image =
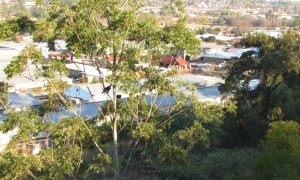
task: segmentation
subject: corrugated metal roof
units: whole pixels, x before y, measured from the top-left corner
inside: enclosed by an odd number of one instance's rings
[[[214,98],[220,97],[221,95],[220,91],[219,90],[219,86],[221,85],[216,85],[207,87],[199,88],[195,91],[195,93],[199,99],[200,100],[204,100]]]
[[[203,55],[203,57],[207,57],[216,58],[226,59],[237,58],[237,55],[229,52],[222,52],[218,53],[210,53]]]
[[[9,97],[10,108],[29,107],[42,104],[42,102],[37,98],[31,94],[29,93],[11,93],[10,92]]]
[[[85,72],[86,74],[86,75],[102,77],[102,76],[106,76],[105,77],[109,75],[110,73],[111,75],[111,71],[105,68],[99,68],[99,69],[101,73],[100,75],[99,72],[94,66],[89,65],[85,65],[77,63],[68,63],[70,64],[66,64],[66,66],[69,70],[70,69],[78,71]]]

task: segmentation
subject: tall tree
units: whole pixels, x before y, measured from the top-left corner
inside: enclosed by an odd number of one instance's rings
[[[192,33],[184,26],[184,18],[169,27],[160,28],[157,20],[150,16],[138,16],[137,11],[143,5],[143,1],[131,1],[121,2],[116,0],[108,1],[81,0],[75,5],[70,7],[63,2],[57,1],[50,4],[50,11],[51,20],[57,23],[54,33],[51,37],[45,37],[49,40],[63,39],[67,42],[68,48],[74,52],[78,58],[85,54],[90,60],[91,64],[98,69],[103,61],[108,62],[108,68],[112,71],[112,75],[105,77],[99,69],[99,76],[110,86],[98,85],[110,99],[102,106],[98,106],[99,114],[98,120],[110,119],[111,132],[105,133],[105,126],[97,128],[91,120],[82,119],[72,106],[63,96],[63,90],[67,87],[65,83],[61,81],[61,76],[67,75],[64,62],[57,60],[51,61],[48,67],[41,66],[41,52],[34,46],[28,47],[8,65],[5,71],[9,78],[26,70],[30,64],[37,68],[34,78],[44,77],[47,81],[47,87],[49,99],[43,104],[40,113],[46,114],[54,111],[59,112],[64,107],[73,110],[76,118],[65,118],[56,123],[42,123],[33,121],[41,126],[29,129],[15,143],[23,143],[22,139],[38,132],[49,131],[55,146],[39,154],[43,166],[30,165],[24,173],[30,175],[36,172],[41,173],[41,177],[48,175],[54,178],[75,177],[83,163],[82,151],[90,145],[98,151],[99,162],[88,167],[101,173],[106,171],[102,164],[110,164],[109,151],[101,146],[101,138],[106,139],[108,134],[112,136],[112,141],[107,140],[106,143],[112,143],[112,159],[115,179],[119,179],[121,166],[120,159],[123,160],[119,148],[120,129],[129,131],[129,139],[122,139],[131,146],[129,157],[137,153],[135,147],[143,147],[150,137],[153,142],[157,142],[159,146],[154,148],[162,163],[169,164],[176,161],[183,162],[187,152],[196,144],[207,139],[207,132],[200,122],[195,122],[179,132],[166,136],[164,132],[176,116],[188,109],[187,104],[196,106],[193,110],[205,111],[208,107],[195,101],[191,103],[179,89],[173,86],[171,76],[175,75],[174,71],[164,74],[152,66],[146,68],[136,67],[135,63],[142,60],[154,65],[164,59],[166,51],[176,53],[183,50],[188,53],[194,53],[199,44]],[[5,132],[17,126],[24,127],[22,124],[27,123],[24,116],[18,125],[18,118],[8,118],[4,121],[3,125]],[[170,7],[177,11],[181,9],[181,3],[172,1]],[[126,101],[119,99],[118,90],[129,94]],[[151,101],[147,100],[142,93],[156,91],[151,97]],[[162,107],[168,97],[173,102],[172,106]],[[129,164],[132,158],[124,159],[125,164]],[[138,85],[143,78],[147,79],[142,85]],[[68,159],[65,163],[59,158]],[[51,161],[46,160],[50,155]],[[57,172],[59,166],[63,167]],[[171,99],[176,98],[176,103]],[[171,152],[177,157],[171,156]],[[103,137],[98,134],[104,133]],[[223,112],[219,107],[218,111]],[[94,143],[85,143],[89,141]]]
[[[277,93],[284,87],[291,90],[295,88],[292,85],[292,80],[299,76],[300,63],[299,54],[300,47],[298,42],[299,34],[295,32],[289,31],[277,39],[264,34],[250,35],[246,36],[243,40],[243,44],[249,47],[257,48],[254,52],[245,53],[240,59],[233,63],[229,73],[226,79],[226,83],[221,88],[222,91],[227,92],[234,93],[234,96],[238,103],[236,121],[231,118],[228,122],[235,121],[236,127],[235,129],[240,131],[243,135],[238,136],[234,135],[238,138],[244,137],[257,139],[254,142],[254,146],[262,136],[267,128],[269,122],[283,118],[288,118],[289,113],[282,111],[282,109],[286,109],[278,100],[284,98]],[[254,86],[248,84],[254,79],[258,79],[260,83]],[[255,127],[258,129],[257,134],[246,131]],[[233,123],[227,128],[233,127]],[[232,131],[228,130],[229,133],[238,131]],[[243,132],[248,132],[247,134],[243,134]],[[246,142],[242,140],[240,142]]]

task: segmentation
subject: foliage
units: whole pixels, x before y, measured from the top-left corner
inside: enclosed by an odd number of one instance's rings
[[[209,36],[209,37],[205,39],[205,41],[210,42],[216,42],[216,37],[214,36]]]
[[[8,78],[19,75],[33,66],[35,72],[31,74],[31,79],[35,80],[41,78],[45,79],[48,98],[41,106],[38,112],[24,111],[20,113],[12,112],[7,116],[1,127],[6,132],[19,128],[17,134],[13,136],[6,153],[14,152],[15,145],[26,145],[37,134],[46,132],[50,140],[50,146],[40,152],[33,158],[38,158],[42,165],[37,167],[32,163],[28,163],[29,169],[19,174],[17,178],[29,175],[39,178],[61,179],[66,178],[80,178],[84,175],[91,178],[95,175],[106,176],[105,171],[114,172],[115,178],[119,179],[119,174],[133,171],[142,165],[133,163],[143,161],[153,168],[157,168],[155,164],[161,166],[185,163],[188,152],[197,144],[205,143],[208,139],[207,132],[201,121],[186,126],[186,129],[173,129],[174,133],[166,134],[174,118],[187,110],[189,102],[186,95],[179,90],[169,78],[175,75],[174,71],[162,74],[158,69],[152,66],[145,68],[137,68],[134,64],[146,59],[149,64],[155,65],[162,60],[167,52],[177,55],[183,52],[192,54],[196,52],[199,42],[195,37],[185,26],[185,18],[171,25],[161,28],[154,17],[146,15],[139,18],[136,11],[142,6],[143,2],[129,1],[124,2],[106,0],[102,1],[82,0],[71,7],[60,1],[52,2],[49,7],[49,21],[39,20],[36,25],[37,31],[33,34],[35,41],[47,41],[53,46],[57,38],[65,40],[69,49],[75,53],[78,58],[84,55],[91,59],[92,65],[98,68],[104,60],[113,74],[106,77],[99,71],[99,75],[110,86],[98,85],[110,99],[101,106],[97,106],[99,114],[95,119],[83,119],[77,111],[78,107],[70,103],[64,96],[64,90],[69,86],[61,79],[69,74],[63,61],[53,60],[47,65],[42,64],[43,57],[40,50],[35,46],[27,46],[5,69]],[[68,109],[71,115],[55,122],[51,120],[52,115]],[[182,9],[180,1],[171,1],[169,8],[176,11]],[[211,117],[204,113],[200,113],[198,118],[206,122],[213,121],[215,116]],[[176,102],[168,106],[162,105],[167,97],[176,98]],[[120,91],[127,93],[129,97],[121,100],[118,95]],[[3,172],[2,177],[13,178],[13,173]],[[143,94],[147,92],[153,92],[149,100]],[[204,105],[193,109],[211,109]],[[85,153],[90,151],[94,153],[87,158]],[[141,78],[146,78],[145,82],[140,84]],[[100,128],[94,121],[102,123]],[[119,137],[119,132],[125,135]],[[201,106],[196,103],[192,106]],[[189,140],[185,138],[194,137]]]
[[[12,19],[8,19],[4,21],[1,21],[0,26],[1,26],[0,35],[0,40],[5,40],[3,39],[14,37],[16,33],[22,34],[26,32],[30,33],[34,31],[35,30],[35,26],[34,22],[30,20],[27,16],[22,16]]]
[[[4,82],[0,82],[0,104],[4,109],[8,109],[9,105],[9,99],[8,101],[9,94],[8,96],[8,91],[10,87],[10,85],[8,83]]]
[[[299,166],[300,168],[299,153],[300,144],[298,143],[300,140],[300,126],[298,122],[292,121],[279,121],[277,122],[270,123],[270,128],[267,133],[264,140],[262,140],[260,145],[262,149],[257,158],[254,165],[255,178],[262,179],[268,178],[277,179],[296,179],[300,177]]]
[[[257,149],[218,149],[203,155],[196,154],[192,155],[188,158],[188,162],[182,165],[173,167],[166,167],[159,171],[158,178],[164,179],[168,178],[175,179],[237,179],[248,179],[252,177],[253,173],[251,167],[254,162],[257,155],[258,151]]]
[[[297,87],[291,81],[297,79],[299,72],[300,65],[298,52],[299,48],[298,38],[300,37],[298,33],[289,31],[280,38],[273,38],[264,34],[248,35],[242,40],[242,44],[248,47],[256,47],[258,52],[252,52],[244,53],[240,59],[234,62],[226,79],[226,83],[219,88],[224,92],[234,93],[234,97],[238,104],[237,113],[233,116],[228,116],[224,127],[230,136],[225,138],[233,141],[231,143],[255,146],[258,141],[262,138],[266,130],[269,122],[276,121],[283,119],[296,118],[298,121],[298,110],[293,111],[294,108],[285,108],[290,102],[297,104],[299,97],[293,92],[297,91]],[[254,79],[260,80],[258,84],[255,88],[248,84]],[[292,99],[285,99],[292,94]]]

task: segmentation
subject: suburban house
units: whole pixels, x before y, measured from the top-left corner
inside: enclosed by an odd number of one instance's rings
[[[8,101],[10,105],[8,105],[10,106],[5,108],[1,105],[0,123],[5,119],[8,112],[11,111],[22,111],[30,109],[34,109],[39,108],[37,107],[43,103],[37,98],[31,94],[27,93],[11,93],[10,92]],[[23,144],[19,144],[19,145],[16,150],[21,153],[32,154],[37,154],[40,150],[42,148],[47,148],[49,143],[48,137],[48,133],[44,132],[37,135],[33,137],[31,143]],[[0,152],[3,151],[9,142],[11,140],[12,136],[16,134],[18,130],[18,126],[12,130],[5,133],[6,134],[0,132]]]
[[[243,55],[243,53],[247,52],[252,51],[255,53],[259,52],[258,51],[258,49],[256,48],[247,48],[245,49],[233,49],[229,50],[229,53],[234,54],[239,58]]]
[[[225,41],[229,41],[235,37],[221,36],[223,35],[208,34],[202,34],[204,35],[200,35],[198,36],[202,39],[206,39],[212,36],[213,36],[217,39],[215,40]]]
[[[108,62],[112,64],[114,60],[114,56],[110,55],[107,57],[107,60],[110,61]],[[115,60],[117,61],[115,62],[119,62],[120,58],[118,55]]]
[[[230,47],[231,46],[221,45],[208,45],[206,46],[201,46],[199,47],[200,53],[201,55],[209,53],[218,53],[227,52]]]
[[[225,82],[224,79],[220,78],[199,75],[189,74],[180,74],[182,75],[177,75],[175,78],[179,79],[183,84],[184,86],[188,84],[189,83],[196,87],[196,89],[194,93],[195,94],[198,101],[204,102],[208,102],[217,105],[221,105],[228,101],[221,94],[219,90],[219,86]],[[191,92],[183,87],[182,91],[187,94],[191,94]]]
[[[17,49],[12,47],[8,47],[2,46],[0,44],[0,54],[1,58],[13,58],[11,57],[16,56],[21,52]]]
[[[204,102],[209,102],[216,105],[220,105],[224,103],[224,100],[219,90],[219,86],[221,85],[217,84],[219,85],[215,85],[206,87],[199,87],[195,92],[195,94],[199,101]]]
[[[73,60],[73,58],[74,54],[72,52],[62,51],[58,51],[60,52],[54,51],[56,52],[50,52],[48,56],[49,59],[58,59],[58,58],[60,59]]]
[[[111,95],[112,97],[111,85],[107,83],[97,83],[93,84],[83,84],[75,86],[72,86],[68,88],[64,91],[64,95],[76,104],[83,103],[99,102],[104,101],[110,100]],[[128,94],[123,93],[119,91],[117,93],[117,97],[120,98],[124,98],[128,97]]]
[[[250,33],[251,34],[265,34],[272,37],[276,38],[280,38],[282,35],[283,34],[279,31],[267,30],[255,30]]]
[[[81,78],[85,75],[84,74],[86,75],[86,82],[90,82],[94,80],[98,80],[107,76],[111,74],[111,71],[105,68],[99,68],[97,71],[97,68],[91,65],[89,65],[78,63],[70,63],[66,64],[66,66],[69,70],[69,72],[72,77],[79,78],[82,80]]]
[[[206,76],[191,74],[182,74],[175,76],[175,78],[180,80],[184,85],[190,83],[196,87],[206,87],[213,86],[217,84],[221,84],[225,83],[225,80],[221,78]]]
[[[18,76],[10,79],[2,78],[0,78],[0,82],[1,81],[8,83],[10,85],[9,92],[23,92],[27,90],[38,88],[44,88],[48,83],[46,79],[45,78],[33,79],[29,78],[25,76]],[[71,79],[67,77],[63,77],[60,79],[70,84],[72,84],[72,79]]]
[[[31,94],[29,93],[9,93],[8,104],[9,104],[8,107],[3,107],[1,104],[0,109],[1,113],[4,114],[8,112],[6,111],[21,111],[29,109],[34,109],[38,107],[38,106],[42,104],[42,102],[37,98]]]
[[[209,53],[202,56],[201,58],[203,62],[203,63],[207,63],[211,64],[218,65],[222,63],[229,63],[231,60],[239,58],[238,57],[238,55],[228,52],[222,52],[218,53]]]
[[[166,68],[173,68],[177,70],[179,74],[185,73],[189,73],[191,68],[190,63],[181,58],[177,57],[169,56],[167,56],[164,60],[160,62],[160,66]]]

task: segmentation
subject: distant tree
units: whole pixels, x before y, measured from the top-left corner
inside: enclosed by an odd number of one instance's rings
[[[259,18],[255,20],[252,22],[252,25],[255,27],[262,27],[266,26],[266,22],[264,18]]]
[[[221,45],[227,45],[228,43],[226,41],[220,40],[216,40],[216,44]]]
[[[295,19],[294,24],[296,26],[300,27],[300,19]]]
[[[35,30],[35,23],[32,21],[26,16],[22,16],[17,18],[12,19],[8,19],[4,21],[0,22],[2,28],[0,30],[0,40],[4,40],[3,39],[15,37],[16,34],[31,33]]]
[[[199,23],[201,24],[205,24],[209,22],[209,19],[206,17],[203,17],[199,18]]]
[[[205,29],[203,25],[201,29],[200,27],[197,31],[197,34],[201,35],[205,34]]]
[[[52,41],[52,37],[54,36],[54,32],[55,22],[50,22],[45,19],[39,19],[35,22],[36,26],[36,30],[32,33],[33,39],[33,41],[38,42],[45,42]]]
[[[210,42],[216,42],[216,37],[214,36],[209,36],[209,37],[205,39],[205,41]]]
[[[9,8],[8,4],[7,4],[3,1],[2,0],[0,8],[1,12],[1,16],[5,17],[5,18],[9,17],[10,13],[9,12]]]

